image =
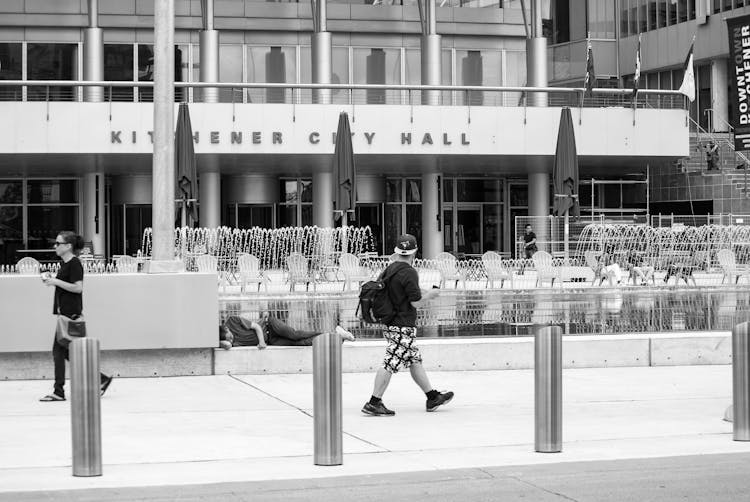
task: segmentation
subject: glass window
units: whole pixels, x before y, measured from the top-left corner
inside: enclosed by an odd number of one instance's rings
[[[497,202],[501,201],[501,194],[499,188],[499,180],[484,180],[478,179],[476,180],[456,179],[457,193],[457,200],[460,202]]]
[[[391,202],[401,202],[402,200],[401,186],[402,180],[400,179],[386,179],[386,201]]]
[[[622,184],[622,208],[644,208],[646,203],[646,196],[647,184]]]
[[[588,30],[593,38],[607,39],[611,39],[615,38],[615,5],[614,0],[588,0],[588,12],[589,26]]]
[[[0,43],[0,80],[22,80],[22,44],[18,43]],[[21,100],[22,94],[20,85],[11,87],[0,87],[0,100]]]
[[[417,256],[421,257],[422,241],[422,206],[413,204],[411,205],[406,205],[406,233],[414,235],[417,241],[418,249]]]
[[[27,48],[27,79],[32,80],[77,80],[79,75],[78,66],[78,44],[54,44],[28,43]],[[56,101],[67,101],[74,100],[75,96],[73,87],[54,87],[50,88],[40,87],[29,87],[27,96],[29,100],[44,100],[48,99]]]
[[[78,206],[30,206],[27,208],[28,220],[28,249],[51,249],[57,235],[63,230],[70,230],[75,231],[78,226]]]
[[[657,28],[661,28],[666,26],[667,16],[667,0],[657,0]]]
[[[242,67],[242,45],[220,45],[219,54],[219,82],[243,82]],[[224,88],[219,90],[219,102],[242,102],[242,89],[232,89]],[[260,93],[260,90],[251,90],[247,93],[257,92]],[[263,102],[257,99],[253,102]]]
[[[443,198],[444,202],[453,202],[453,185],[454,183],[452,179],[445,179],[444,184],[443,194]]]
[[[15,263],[20,257],[17,256],[17,250],[24,249],[23,230],[23,206],[10,206],[0,205],[0,263],[6,264]],[[5,196],[9,196],[6,192]]]
[[[137,51],[137,63],[138,71],[137,80],[141,82],[153,82],[154,56],[153,45],[145,44],[138,44]],[[174,62],[175,66],[174,80],[178,82],[187,80],[186,71],[182,67],[187,65],[188,59],[188,50],[186,45],[175,46]],[[145,102],[149,102],[153,101],[153,88],[139,88],[138,93],[139,101]],[[175,101],[181,101],[183,89],[175,89]]]
[[[27,184],[27,189],[28,203],[33,204],[62,203],[78,203],[77,180],[29,180]]]
[[[482,252],[493,251],[499,251],[502,247],[502,225],[501,206],[493,204],[483,205],[483,243]]]
[[[648,20],[647,11],[647,0],[640,0],[639,9],[638,28],[638,32],[641,33],[648,31],[648,27],[647,18]]]
[[[284,204],[278,206],[278,220],[277,227],[281,228],[282,227],[297,226],[297,205],[282,205]]]
[[[272,47],[247,47],[248,82],[261,83],[296,83],[296,47],[270,46]],[[255,89],[248,91],[248,97],[251,102],[284,103],[290,103],[293,90],[289,89]]]
[[[457,84],[468,86],[500,86],[502,82],[502,55],[500,51],[488,50],[456,50],[456,59]],[[467,93],[459,93],[457,104],[468,104],[476,106],[489,103],[485,103],[485,97],[494,104],[500,104],[501,96],[494,93],[490,95],[482,91],[471,91]]]
[[[313,203],[313,193],[312,180],[300,180],[301,190],[301,196],[300,198],[302,203]]]
[[[421,195],[421,179],[405,179],[406,185],[406,202],[410,202],[417,203],[422,202]]]
[[[638,32],[638,10],[639,0],[629,0],[630,9],[629,10],[629,35],[636,35]]]
[[[332,47],[332,65],[331,84],[349,84],[349,51],[348,47]],[[310,46],[304,46],[300,48],[300,83],[312,83],[312,76],[311,61],[312,55]],[[333,103],[349,103],[349,93],[345,90],[336,89],[332,91],[332,99]],[[301,90],[301,103],[310,103],[312,100],[312,94],[310,90]]]
[[[671,26],[677,23],[677,3],[670,0],[670,1],[666,2],[667,12],[667,26]]]
[[[621,208],[621,185],[617,184],[604,184],[600,186],[603,196],[603,202],[602,206],[605,208]]]
[[[694,20],[696,15],[695,8],[695,0],[688,0],[688,16],[689,20]]]
[[[629,22],[628,18],[629,8],[629,0],[621,0],[620,25],[620,37],[624,38],[628,36]]]
[[[134,48],[132,44],[104,44],[104,80],[109,81],[134,81]],[[111,99],[115,101],[132,101],[134,93],[132,87],[125,88],[121,87],[115,87],[111,89]],[[108,100],[110,90],[105,88],[105,96]]]
[[[269,205],[239,205],[237,208],[237,228],[250,228],[254,227],[267,228],[273,228],[273,208]],[[231,205],[232,209],[234,209],[234,205]]]
[[[587,36],[587,21],[585,13],[586,11],[586,0],[570,0],[570,41],[584,40]]]
[[[511,206],[528,206],[528,190],[527,185],[523,184],[511,184],[510,187],[510,202]]]
[[[398,237],[402,232],[401,225],[401,216],[402,204],[385,204],[385,241],[384,246],[387,253],[394,248]]]
[[[396,85],[401,83],[401,50],[396,48],[353,48],[353,79],[355,84],[383,84]],[[400,103],[400,92],[393,90],[384,90],[376,89],[363,91],[364,97],[355,93],[354,99],[356,103],[380,104],[385,103]]]
[[[657,26],[656,21],[657,23],[657,5],[655,0],[648,0],[648,14],[647,12],[648,19],[648,30],[655,30]]]
[[[677,12],[678,20],[680,23],[688,21],[688,0],[678,0],[677,5]]]
[[[6,181],[0,180],[0,204],[20,204],[23,202],[22,185],[22,181]]]
[[[295,203],[299,200],[298,193],[298,185],[297,180],[281,180],[281,194],[280,200],[284,202],[281,203]]]
[[[309,204],[301,206],[301,226],[313,226],[313,209],[312,205]]]

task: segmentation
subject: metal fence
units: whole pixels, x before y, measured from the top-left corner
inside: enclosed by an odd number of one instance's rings
[[[640,90],[635,97],[630,89],[594,89],[592,96],[584,96],[584,88],[488,86],[341,84],[227,83],[175,82],[175,101],[199,102],[250,103],[308,104],[325,103],[356,105],[417,105],[519,107],[527,107],[530,96],[540,94],[546,97],[547,105],[558,107],[566,106],[584,108],[601,107],[647,108],[652,109],[686,109],[686,99],[676,90]],[[56,80],[0,80],[0,101],[45,101],[149,102],[153,100],[153,82]]]

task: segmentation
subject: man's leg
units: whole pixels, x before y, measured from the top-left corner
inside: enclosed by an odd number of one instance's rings
[[[315,331],[297,330],[289,326],[280,320],[272,316],[270,316],[268,320],[268,324],[272,333],[279,337],[295,342],[300,341],[308,341],[321,333]],[[311,345],[311,340],[310,343],[304,343],[301,345]]]
[[[391,379],[392,373],[381,367],[376,373],[373,391],[372,396],[381,399],[387,389]]]
[[[410,373],[413,379],[422,390],[425,393],[427,393],[433,389],[430,382],[422,363],[413,363],[410,367]]]

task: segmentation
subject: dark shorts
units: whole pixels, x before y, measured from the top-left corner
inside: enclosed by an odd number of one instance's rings
[[[383,365],[386,370],[391,373],[396,373],[402,368],[408,368],[415,363],[422,363],[422,356],[416,344],[417,329],[414,327],[406,327],[388,326],[383,330],[383,335],[388,343],[384,360]]]

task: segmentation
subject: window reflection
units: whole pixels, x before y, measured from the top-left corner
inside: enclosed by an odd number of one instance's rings
[[[30,43],[27,46],[27,79],[32,80],[77,80],[79,76],[78,65],[78,44],[52,44]],[[41,100],[70,101],[75,99],[73,87],[65,86],[58,87],[29,87],[27,96],[29,101]]]
[[[0,80],[22,80],[22,44],[18,43],[0,43]],[[0,87],[0,100],[20,100],[22,96],[21,86],[14,86],[12,87]]]

